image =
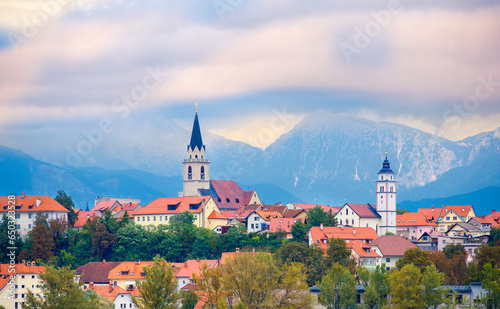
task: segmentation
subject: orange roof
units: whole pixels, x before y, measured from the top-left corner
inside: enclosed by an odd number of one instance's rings
[[[214,200],[219,208],[228,209],[238,209],[247,205],[255,191],[244,191],[235,181],[219,180],[210,180],[211,189],[214,191],[212,194],[214,196]],[[202,194],[206,194],[204,189]]]
[[[269,229],[270,232],[275,233],[279,231],[277,230],[281,230],[291,234],[292,225],[297,222],[299,221],[304,222],[304,219],[288,218],[272,218],[270,222]]]
[[[309,211],[309,209],[319,206],[325,211],[330,211],[330,210],[335,214],[342,208],[340,207],[332,207],[328,205],[307,204],[304,203],[294,203],[292,204],[307,211]]]
[[[424,214],[427,218],[429,220],[437,220],[442,209],[443,208],[437,208],[434,207],[430,208],[420,208],[418,209],[418,213],[420,213]]]
[[[265,221],[269,221],[273,218],[281,218],[283,217],[281,213],[275,212],[257,211],[255,211],[258,215],[262,217]]]
[[[116,200],[112,201],[102,201],[97,204],[91,211],[99,211],[103,212],[107,209],[110,209],[110,211],[112,210],[111,208],[116,207],[114,208],[119,207],[121,208],[121,204],[117,201]]]
[[[0,213],[10,211],[8,210],[14,210],[20,212],[36,212],[40,211],[47,212],[70,212],[65,207],[51,197],[49,196],[26,196],[22,199],[20,195],[15,197],[15,204],[13,208],[11,203],[7,196],[0,196]],[[39,206],[37,206],[37,200],[41,201],[40,202]],[[8,208],[12,207],[11,209]]]
[[[330,238],[342,238],[347,241],[354,240],[358,240],[370,242],[378,238],[376,231],[372,228],[368,227],[323,227],[322,231],[320,227],[312,227],[309,231],[311,235],[313,243],[318,245],[326,251],[327,245],[326,241]]]
[[[461,217],[467,217],[467,216],[472,208],[472,205],[465,205],[451,206],[447,206],[443,205],[443,208],[441,212],[440,217],[441,218],[447,215],[449,211],[453,211],[458,215]]]
[[[82,211],[78,212],[78,217],[74,225],[75,228],[82,228],[83,226],[87,221],[88,220],[92,220],[92,219],[95,215],[96,212],[94,211]]]
[[[187,211],[194,213],[201,213],[202,209],[202,200],[205,200],[205,203],[208,203],[211,198],[210,196],[194,196],[190,197],[179,197],[163,198],[159,198],[155,200],[138,211],[134,212],[134,216],[140,215],[163,214],[177,214],[182,212]]]
[[[209,219],[222,219],[227,220],[228,218],[218,212],[214,210],[210,215],[208,218]]]
[[[487,216],[480,216],[482,217],[477,217],[471,218],[471,220],[474,219],[478,221],[479,223],[484,224],[491,224],[492,227],[498,227],[499,224],[492,218]]]
[[[418,213],[412,213],[408,212],[401,215],[397,215],[396,217],[397,221],[397,226],[438,226],[436,223],[432,222],[422,213],[416,212]]]
[[[22,264],[15,264],[14,270],[12,273],[12,268],[10,268],[10,264],[0,264],[0,292],[8,284],[11,279],[11,276],[15,276],[18,274],[38,274],[46,270],[44,266],[30,266]]]
[[[130,280],[134,281],[136,279],[145,279],[144,272],[144,266],[151,266],[155,263],[151,261],[140,261],[138,265],[137,262],[123,262],[109,272],[108,279],[111,280]]]
[[[98,294],[104,299],[108,299],[112,304],[116,298],[117,297],[121,294],[129,294],[135,297],[139,297],[140,293],[138,289],[135,289],[131,291],[128,291],[118,286],[111,286],[111,292],[109,286],[94,286],[90,287],[89,285],[89,289],[93,290]]]
[[[215,268],[218,264],[218,260],[188,260],[181,269],[176,276],[176,277],[180,278],[178,277],[193,279],[193,274],[195,274],[199,276],[201,272],[200,267],[204,264],[205,264],[210,268]]]
[[[500,217],[500,211],[498,212],[494,209],[493,209],[491,214],[489,214],[485,217],[493,219],[494,221],[498,221]]]
[[[358,240],[353,240],[346,244],[348,249],[354,250],[357,254],[358,256],[363,257],[381,257],[371,249],[370,245]]]

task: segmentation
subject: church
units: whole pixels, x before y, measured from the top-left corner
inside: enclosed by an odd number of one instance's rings
[[[388,232],[396,234],[396,182],[394,177],[394,173],[390,167],[390,163],[386,152],[386,157],[378,174],[378,178],[376,182],[376,207],[369,204],[357,204],[347,203],[339,210],[335,216],[340,226],[361,227],[370,227],[374,229],[378,235],[384,235]]]

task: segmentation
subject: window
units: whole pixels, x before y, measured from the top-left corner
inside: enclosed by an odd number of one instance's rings
[[[28,218],[31,219],[32,218],[32,214],[30,214],[32,213],[28,214]]]
[[[422,229],[419,229],[419,233],[422,233]]]
[[[168,216],[165,216],[165,221],[168,221]]]
[[[15,219],[20,219],[20,214],[15,214]]]
[[[254,216],[254,221],[259,221],[259,217],[257,215],[255,218]]]
[[[156,221],[156,216],[153,216],[153,221]]]
[[[35,275],[32,275],[32,279],[35,279]]]
[[[195,213],[194,218],[194,220],[197,220],[197,215]]]
[[[164,217],[160,216],[159,217],[159,221],[162,221],[162,218]]]
[[[21,288],[24,289],[25,287],[25,285],[21,285]]]
[[[386,262],[389,263],[390,262],[390,258],[386,258]]]
[[[137,221],[140,221],[140,217],[137,217]]]
[[[117,286],[117,281],[114,281],[113,285],[116,286]]]
[[[342,219],[340,219],[340,225],[342,225]]]
[[[143,216],[142,219],[143,223],[145,220],[145,216]]]
[[[380,186],[380,192],[383,193],[384,193],[384,187],[382,186]]]
[[[280,226],[279,224],[278,229],[281,229],[281,225]]]
[[[230,201],[230,199],[228,198],[226,198],[226,202],[229,203]]]
[[[23,275],[22,274],[21,279],[24,279],[26,277]]]
[[[255,228],[258,229],[259,229],[259,224],[255,224]]]
[[[192,180],[192,168],[190,165],[188,168],[188,180]]]
[[[446,217],[446,220],[449,221],[450,219],[450,217]]]
[[[352,219],[352,225],[354,225],[354,219]]]
[[[16,227],[16,229],[20,229],[20,224],[17,224]]]
[[[456,222],[457,218],[456,216],[452,218],[454,219],[452,220],[455,220]]]
[[[348,214],[348,209],[346,209],[346,217]]]
[[[390,192],[393,192],[393,187],[390,187]]]
[[[201,180],[204,180],[205,178],[205,170],[203,165],[201,168],[201,172],[200,176]]]
[[[254,229],[254,224],[251,224],[251,228]]]

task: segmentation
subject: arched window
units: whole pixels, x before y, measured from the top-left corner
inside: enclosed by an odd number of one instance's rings
[[[354,219],[352,219],[352,224],[354,227]]]
[[[201,154],[201,160],[205,159],[204,158],[203,154],[202,156]]]
[[[382,186],[380,186],[380,192],[383,193],[384,193],[384,187]]]
[[[340,219],[340,225],[342,225],[342,219]]]
[[[195,155],[195,159],[198,159],[198,155]]]
[[[203,165],[201,168],[201,175],[200,176],[201,180],[204,180],[205,178],[205,170]]]
[[[192,180],[192,168],[190,165],[188,168],[188,180]]]

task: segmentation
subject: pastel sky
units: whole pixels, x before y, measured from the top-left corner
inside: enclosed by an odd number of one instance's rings
[[[32,144],[50,146],[69,142],[87,128],[106,126],[104,118],[123,125],[123,135],[140,127],[151,128],[150,135],[165,122],[174,120],[187,127],[191,125],[195,102],[199,102],[204,129],[228,138],[245,141],[264,148],[281,134],[289,130],[309,113],[327,110],[334,114],[350,114],[373,120],[397,122],[455,140],[500,127],[500,3],[496,1],[382,1],[214,0],[109,0],[0,0],[0,145],[29,150]],[[276,135],[260,145],[249,138],[256,127],[271,126],[276,113],[286,114],[289,121],[275,130]]]

